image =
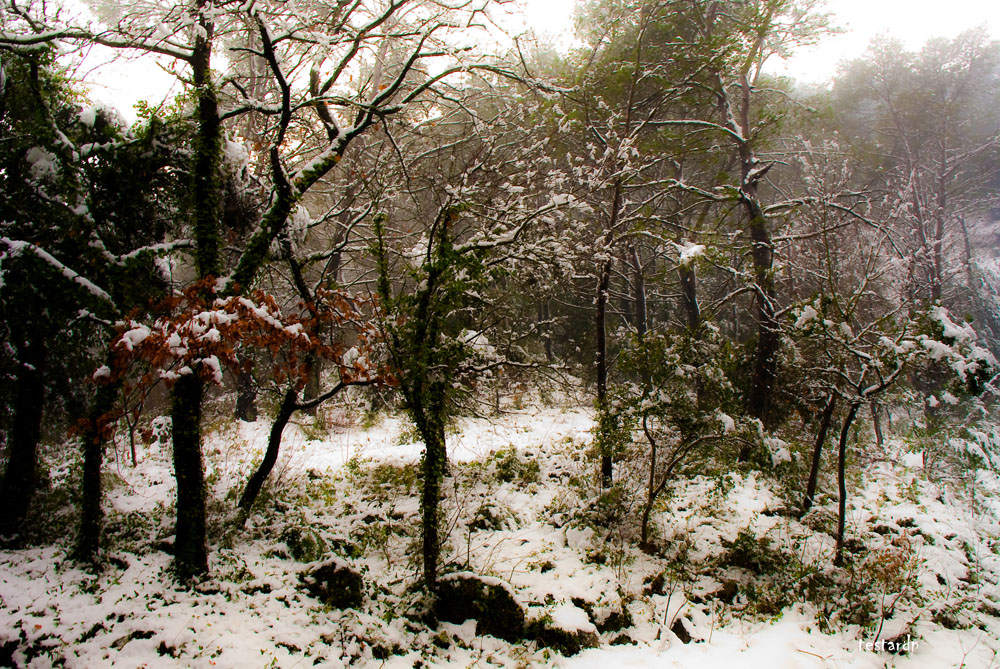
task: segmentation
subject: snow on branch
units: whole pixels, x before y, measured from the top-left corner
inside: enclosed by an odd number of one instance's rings
[[[92,282],[64,264],[45,250],[29,242],[9,239],[5,237],[0,237],[0,244],[7,246],[7,251],[0,254],[0,261],[5,257],[11,257],[27,253],[31,253],[46,263],[60,275],[70,282],[82,288],[94,297],[114,307],[114,301],[108,293]]]

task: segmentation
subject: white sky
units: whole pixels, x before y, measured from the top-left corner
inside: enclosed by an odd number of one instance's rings
[[[919,49],[927,40],[937,37],[954,37],[963,31],[984,24],[994,38],[1000,38],[1000,0],[827,0],[826,10],[832,13],[832,24],[845,29],[843,33],[829,37],[815,47],[801,50],[786,64],[775,63],[775,67],[803,82],[820,83],[833,76],[840,61],[862,55],[871,39],[880,34],[887,34],[902,40],[909,49]],[[525,24],[539,33],[552,35],[561,43],[569,43],[575,0],[519,0],[525,7]]]
[[[790,75],[803,82],[820,83],[835,75],[838,62],[862,55],[871,38],[879,34],[888,34],[903,40],[908,48],[917,49],[929,39],[936,37],[952,37],[969,28],[985,25],[993,37],[1000,39],[1000,0],[827,0],[827,10],[833,13],[833,24],[846,29],[844,33],[829,37],[820,45],[802,50],[787,63],[775,63],[773,67]],[[169,75],[150,65],[149,58],[144,63],[120,64],[104,69],[99,78],[100,83],[92,88],[94,98],[112,101],[131,122],[135,115],[131,107],[136,100],[143,99],[155,102],[163,99],[171,89],[177,90],[176,81]],[[518,0],[518,4],[524,7],[523,25],[540,34],[553,36],[558,44],[569,44],[575,0]]]
[[[841,61],[862,55],[871,39],[881,33],[900,39],[911,50],[917,50],[930,39],[938,37],[952,38],[966,30],[984,24],[994,39],[1000,38],[1000,0],[827,0],[827,10],[833,13],[832,23],[846,29],[845,33],[829,37],[822,43],[810,49],[804,49],[784,67],[788,74],[804,82],[821,82],[830,78]]]

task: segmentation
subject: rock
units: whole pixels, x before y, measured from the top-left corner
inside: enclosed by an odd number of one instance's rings
[[[710,595],[721,601],[732,604],[739,593],[739,587],[736,581],[728,580],[723,583],[721,588]]]
[[[595,621],[596,626],[599,632],[603,633],[608,632],[617,632],[633,625],[634,621],[627,607],[622,602],[618,608],[605,611],[603,619]]]
[[[110,644],[110,647],[116,650],[120,650],[131,641],[137,639],[150,639],[156,634],[152,631],[135,630],[119,638]]]
[[[542,646],[554,649],[567,656],[575,655],[585,648],[593,648],[599,645],[597,629],[590,621],[585,611],[574,604],[565,604],[555,608],[552,612],[535,619],[528,624],[526,631],[526,638],[534,641]]]
[[[692,640],[692,636],[688,630],[683,618],[677,618],[671,626],[671,632],[673,632],[683,644],[689,644]]]
[[[308,593],[328,606],[338,609],[359,608],[363,602],[365,586],[363,577],[346,563],[338,558],[333,558],[322,563],[300,576],[300,580]]]
[[[477,620],[476,635],[491,635],[513,643],[523,638],[525,617],[524,609],[511,592],[508,585],[498,579],[478,576],[467,571],[447,575],[439,579],[436,614],[440,620],[460,624],[470,619]]]

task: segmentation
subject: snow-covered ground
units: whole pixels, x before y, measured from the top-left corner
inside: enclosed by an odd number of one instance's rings
[[[567,657],[532,640],[516,644],[475,634],[475,623],[426,625],[419,615],[419,543],[417,463],[422,449],[402,417],[384,417],[369,426],[344,409],[328,412],[324,430],[305,419],[287,432],[275,474],[244,529],[234,527],[235,495],[265,445],[269,424],[217,422],[205,442],[206,467],[212,490],[210,578],[188,591],[171,579],[169,547],[173,488],[168,445],[140,445],[138,465],[108,464],[107,568],[95,576],[69,561],[70,532],[36,548],[0,551],[0,666],[135,667],[481,666],[650,667],[989,667],[1000,663],[1000,584],[998,478],[988,470],[959,485],[932,484],[905,441],[897,439],[850,481],[849,534],[854,541],[847,570],[832,569],[831,517],[836,502],[828,496],[801,522],[788,508],[779,473],[712,473],[680,480],[653,516],[658,553],[639,552],[634,535],[640,500],[634,491],[600,499],[595,458],[589,451],[592,412],[574,407],[523,409],[488,419],[460,419],[449,436],[450,476],[447,482],[445,571],[468,570],[508,582],[529,618],[599,639],[600,646]],[[367,585],[361,609],[333,610],[306,593],[299,579],[312,562],[337,554],[364,575]],[[888,639],[908,644],[900,655],[878,646]],[[45,513],[60,512],[50,494]]]

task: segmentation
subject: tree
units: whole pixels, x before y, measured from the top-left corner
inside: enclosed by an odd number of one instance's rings
[[[622,369],[630,380],[615,385],[608,413],[613,417],[618,439],[632,443],[638,432],[647,445],[647,475],[644,499],[639,525],[639,545],[644,551],[653,552],[649,523],[655,504],[668,485],[681,475],[700,471],[720,442],[745,440],[739,434],[752,428],[729,416],[737,410],[735,389],[726,377],[724,366],[731,348],[725,345],[717,329],[708,324],[680,332],[654,331],[634,339],[623,351]]]
[[[168,153],[160,149],[163,129],[153,124],[129,133],[113,113],[87,103],[73,88],[50,45],[24,46],[16,43],[3,46],[0,57],[4,83],[0,108],[5,135],[2,176],[6,196],[0,206],[2,220],[0,259],[3,265],[4,363],[18,383],[11,424],[11,449],[0,493],[9,506],[0,535],[14,536],[29,510],[33,490],[41,419],[47,413],[51,423],[71,424],[89,413],[89,427],[84,427],[85,482],[81,557],[93,555],[99,514],[99,477],[94,476],[94,462],[99,463],[103,429],[94,428],[109,408],[107,397],[92,397],[91,373],[103,360],[101,349],[109,335],[106,324],[127,309],[163,289],[164,282],[156,264],[157,257],[174,246],[164,243],[173,179],[158,172]],[[6,25],[23,27],[29,37],[38,27],[9,7],[1,13]],[[123,174],[145,178],[125,180]]]
[[[651,185],[662,180],[664,168],[673,172],[673,164],[663,157],[655,123],[685,92],[693,71],[684,68],[688,61],[674,62],[679,53],[671,32],[676,26],[676,5],[670,2],[608,2],[590,7],[580,22],[580,31],[589,46],[580,52],[576,80],[563,96],[568,112],[556,107],[560,125],[568,128],[558,142],[571,148],[574,174],[587,188],[584,198],[590,208],[585,225],[574,232],[575,267],[590,267],[587,273],[591,285],[581,291],[585,301],[593,304],[593,364],[595,371],[595,403],[598,413],[597,442],[601,455],[601,478],[605,487],[612,482],[616,428],[607,408],[612,346],[609,342],[609,311],[613,311],[616,290],[630,314],[623,319],[641,335],[651,326],[639,232],[657,210],[666,192]],[[622,267],[623,280],[615,282],[618,265]]]
[[[434,86],[469,67],[447,41],[448,34],[465,27],[460,10],[432,3],[421,3],[421,11],[410,11],[415,2],[405,0],[374,9],[360,4],[332,8],[311,4],[296,8],[271,4],[211,6],[203,0],[138,8],[128,7],[116,18],[114,30],[62,24],[57,16],[46,16],[44,5],[31,5],[19,11],[33,27],[30,35],[4,34],[2,42],[16,46],[70,40],[148,52],[171,58],[189,79],[194,125],[189,194],[195,277],[206,289],[216,282],[223,297],[250,288],[268,257],[269,244],[283,233],[303,196],[340,162],[351,142],[387,117],[400,112]],[[204,481],[200,445],[201,407],[205,389],[199,373],[180,377],[173,387],[172,407],[175,471],[178,483],[175,565],[178,577],[185,582],[206,572]],[[224,123],[245,115],[260,117],[259,159],[268,166],[267,187],[269,204],[235,259],[223,258],[219,226],[221,191],[219,169],[224,143]],[[213,56],[228,43],[238,52],[249,51],[266,63],[270,86],[245,87],[237,76],[217,78],[213,70]],[[369,53],[382,53],[390,46],[396,59],[392,67],[370,67]],[[318,145],[299,140],[297,132],[316,126],[322,128]],[[312,85],[298,75],[311,66]],[[436,60],[447,64],[431,73],[429,63]],[[355,81],[355,69],[371,75]],[[264,100],[252,97],[263,90]],[[237,37],[249,30],[252,37]]]
[[[932,40],[919,53],[906,52],[897,41],[875,40],[864,58],[849,65],[837,81],[833,91],[844,131],[874,171],[872,177],[895,203],[900,242],[907,249],[911,263],[907,280],[911,296],[918,302],[965,308],[977,300],[968,229],[997,203],[997,170],[995,162],[1000,152],[1000,142],[996,130],[997,116],[996,81],[1000,59],[1000,46],[981,30],[970,30],[951,40]]]
[[[389,366],[407,413],[423,442],[421,508],[424,588],[433,596],[437,590],[441,542],[438,516],[442,481],[447,469],[446,424],[478,385],[499,369],[536,365],[518,346],[500,347],[498,340],[519,340],[504,333],[502,326],[516,321],[502,316],[512,307],[508,287],[517,280],[516,269],[546,254],[548,247],[537,231],[560,225],[574,201],[570,195],[550,192],[535,176],[546,164],[536,158],[547,140],[517,125],[525,110],[522,101],[506,99],[486,82],[453,93],[450,105],[443,102],[430,130],[422,120],[415,124],[418,130],[390,140],[398,153],[400,176],[388,182],[407,185],[405,191],[396,186],[377,191],[371,252],[374,259],[379,318]]]

